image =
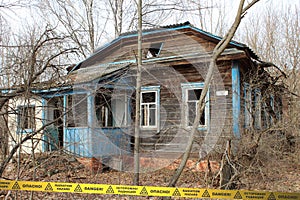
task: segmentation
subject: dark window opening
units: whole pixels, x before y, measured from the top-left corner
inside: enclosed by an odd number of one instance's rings
[[[162,48],[163,44],[164,43],[153,43],[155,44],[151,44],[146,55],[146,58],[149,58],[158,57]]]
[[[70,127],[86,127],[87,125],[87,95],[85,94],[74,94],[76,95],[72,95],[68,96],[67,107],[67,126]]]
[[[107,90],[109,89],[105,90],[100,90],[98,91],[100,92],[95,95],[95,110],[96,114],[97,126],[102,127],[122,127],[127,125],[127,105],[126,96],[121,94],[119,95],[113,94],[113,90]]]
[[[98,121],[97,124],[101,127],[112,127],[113,125],[113,120],[111,104],[111,99],[110,95],[107,95],[103,93],[98,93],[95,97],[95,104],[96,116]]]
[[[156,101],[156,92],[143,92],[142,95],[142,103],[155,103]]]
[[[200,97],[202,90],[203,89],[190,89],[186,92],[188,93],[187,104],[187,108],[188,122],[188,126],[192,126],[194,122],[195,116],[196,118],[196,113],[198,106],[198,101]],[[203,110],[201,117],[199,121],[199,125],[205,125],[205,110]]]

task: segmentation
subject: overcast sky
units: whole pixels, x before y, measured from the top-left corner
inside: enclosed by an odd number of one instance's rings
[[[285,8],[289,6],[296,6],[300,7],[300,0],[260,0],[257,4],[248,11],[248,15],[257,14],[261,13],[267,10],[270,6],[275,6],[273,7],[279,9]],[[24,19],[28,19],[35,14],[32,13],[33,9],[28,7],[22,8],[13,8],[12,11],[6,11],[4,14],[2,9],[1,11],[5,17],[9,19],[12,23],[20,25],[24,23]],[[239,2],[239,0],[209,0],[205,1],[202,1],[209,5],[210,4],[215,4],[219,2],[221,2],[225,4],[225,8],[227,11],[228,17],[233,17],[238,6]],[[0,0],[0,4],[7,4],[13,1],[9,0]],[[246,0],[246,2],[248,1],[250,0]],[[13,27],[17,28],[16,26]],[[188,20],[183,20],[186,21]]]
[[[12,10],[3,12],[0,8],[0,10],[5,18],[8,19],[11,25],[11,29],[16,33],[16,32],[24,30],[24,26],[34,23],[38,23],[35,21],[43,20],[35,16],[35,8],[25,7],[21,8],[12,8]],[[254,16],[260,17],[264,13],[273,6],[274,9],[278,9],[278,11],[285,9],[289,6],[295,6],[300,7],[300,0],[261,0],[251,8],[248,12],[246,16],[242,21],[242,23],[247,21],[247,18]],[[233,20],[240,0],[200,0],[200,2],[204,2],[208,5],[213,5],[221,3],[225,5],[221,8],[224,9],[225,15],[221,17],[228,26],[223,28],[226,30]],[[199,27],[199,18],[192,16],[185,16],[179,19],[183,21],[176,22],[174,16],[170,16],[169,20],[165,20],[163,25],[172,24],[180,22],[190,21],[194,25]],[[215,32],[212,26],[217,23],[213,23],[207,23],[211,24],[203,28],[204,29],[215,34],[220,34]],[[217,16],[219,15],[216,8],[213,12],[214,20],[217,20]],[[103,42],[105,43],[113,38],[115,34],[111,34],[111,37],[106,35],[107,39]],[[0,3],[8,3],[12,2],[12,0],[0,0]],[[246,2],[249,1],[251,0],[246,0]],[[205,21],[209,20],[207,18]],[[113,33],[113,29],[111,32]]]

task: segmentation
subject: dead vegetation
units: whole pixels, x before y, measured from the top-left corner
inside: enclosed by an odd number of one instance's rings
[[[231,155],[227,147],[222,157],[220,170],[218,174],[206,177],[210,187],[217,187],[224,189],[238,189],[261,190],[295,192],[300,191],[300,155],[299,146],[300,138],[296,130],[291,136],[282,131],[266,130],[255,134],[248,133],[243,136],[241,141],[239,150],[235,156]]]
[[[178,182],[177,187],[204,188],[245,189],[254,190],[265,190],[291,192],[299,192],[300,187],[299,138],[295,137],[295,145],[291,146],[285,135],[276,133],[265,133],[261,137],[257,145],[253,145],[253,137],[249,134],[243,139],[240,151],[237,156],[224,154],[222,159],[222,155],[214,155],[214,159],[219,156],[218,162],[225,162],[219,166],[226,168],[231,165],[231,175],[227,181],[226,186],[220,179],[221,178],[219,171],[214,170],[210,171],[197,171],[191,166],[186,167]],[[91,183],[112,184],[120,184],[131,185],[133,180],[133,173],[120,172],[106,168],[101,172],[93,172],[85,168],[76,158],[61,151],[57,151],[50,153],[36,154],[34,159],[29,155],[23,155],[20,161],[20,169],[18,173],[17,157],[8,165],[2,178],[10,180],[14,180],[19,172],[19,180],[63,182]],[[81,194],[30,192],[20,191],[14,191],[10,193],[6,191],[1,191],[0,195],[1,199],[9,199],[30,198],[32,194],[33,199],[131,199],[131,197],[112,195],[97,195]],[[140,179],[141,185],[166,186],[176,168],[167,167],[157,171],[148,173],[144,173],[140,175]]]

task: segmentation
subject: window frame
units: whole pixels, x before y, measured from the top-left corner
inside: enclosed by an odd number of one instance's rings
[[[94,105],[96,125],[99,128],[116,128],[127,127],[129,119],[128,114],[129,113],[128,106],[129,99],[126,95],[120,94],[113,94],[112,95],[113,91],[99,92],[99,91],[95,94],[94,99]],[[121,112],[118,112],[120,108],[116,105],[121,105]]]
[[[193,127],[189,125],[189,120],[188,101],[188,91],[190,90],[194,90],[199,89],[203,90],[204,86],[204,82],[191,82],[187,83],[181,83],[182,91],[182,99],[184,107],[183,111],[184,125],[187,128],[191,128]],[[199,124],[198,129],[199,130],[208,130],[210,122],[210,112],[209,107],[210,109],[210,105],[209,98],[210,100],[209,92],[209,88],[208,90],[205,99],[204,118],[205,116],[204,121],[205,121],[204,125]],[[198,100],[195,100],[196,106],[196,110],[198,105],[198,103],[197,105]]]
[[[257,88],[254,91],[254,109],[253,107],[254,113],[254,127],[259,130],[260,129],[262,128],[262,97],[261,90]]]
[[[244,115],[244,127],[247,129],[251,128],[252,124],[253,117],[252,116],[252,90],[249,84],[248,83],[244,83]]]
[[[36,124],[35,107],[37,107],[33,104],[29,105],[19,105],[17,108],[17,132],[20,133],[29,133],[34,132],[34,131],[36,127]],[[27,122],[27,126],[25,128],[25,125],[21,125],[24,120],[25,116],[26,118],[30,118],[29,122]],[[21,110],[25,108],[27,108],[27,109],[27,113],[24,113],[24,115],[20,114],[24,112],[25,111]],[[33,109],[31,112],[31,116],[29,113],[29,109],[28,108]],[[30,124],[32,125],[29,125]]]
[[[157,42],[159,43],[154,43],[150,44],[150,47],[149,47],[147,52],[145,56],[145,58],[149,59],[159,57],[159,56],[164,44],[163,42]]]
[[[145,129],[150,130],[156,129],[158,130],[160,126],[160,86],[143,86],[141,87],[140,100],[140,125],[141,129]],[[155,103],[156,107],[155,112],[155,125],[147,125],[142,125],[142,106],[144,105],[148,105],[148,116],[149,118],[149,109],[150,111],[149,105],[154,103],[143,103],[142,100],[143,100],[142,98],[144,93],[150,93],[153,92],[155,93]],[[150,123],[150,120],[148,118],[148,124]]]
[[[69,128],[75,128],[88,127],[88,115],[87,111],[88,107],[88,93],[84,92],[75,92],[77,93],[72,93],[68,95],[67,96],[66,108],[68,112],[66,116],[66,127]],[[82,108],[84,113],[85,111],[85,115],[79,118],[78,116],[77,118],[77,113],[80,113],[81,111]],[[84,106],[84,108],[81,107]]]
[[[276,120],[281,120],[281,115],[280,111],[283,110],[279,108],[283,105],[279,106],[281,105],[279,105],[282,101],[280,97],[279,96],[275,96],[273,93],[271,96],[270,94],[270,102],[271,108],[275,114],[276,118]],[[270,116],[270,125],[274,125],[274,120],[272,116]]]
[[[114,128],[127,127],[128,125],[128,97],[125,95],[114,95],[111,97],[110,104],[111,102],[112,121],[112,125]],[[122,120],[120,121],[123,123],[118,123],[120,122],[119,113],[116,111],[118,110],[116,106],[118,103],[119,102],[120,106],[121,104],[124,112],[122,116]]]
[[[106,128],[111,128],[115,127],[113,125],[114,123],[112,109],[112,98],[110,92],[111,91],[104,91],[102,92],[97,92],[97,93],[94,98],[94,106],[96,118],[96,123],[97,127]]]
[[[264,116],[264,112],[265,108],[261,91],[259,88],[252,88],[249,83],[244,83],[244,128],[249,129],[253,128],[257,130],[262,129],[264,126],[264,122],[263,118],[265,118],[268,116]]]

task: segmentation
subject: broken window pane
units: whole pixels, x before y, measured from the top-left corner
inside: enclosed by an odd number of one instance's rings
[[[187,94],[187,124],[188,126],[192,126],[194,122],[195,116],[196,118],[196,113],[198,105],[198,101],[201,95],[202,89],[188,89],[186,90]],[[200,119],[199,121],[199,125],[205,125],[205,109],[204,109]]]
[[[148,93],[144,92],[142,94],[142,103],[155,103],[156,99],[155,98],[156,94],[155,96],[155,92],[146,92]]]
[[[163,43],[155,43],[151,44],[146,55],[146,59],[147,58],[157,57],[160,53],[161,49],[163,45]]]

